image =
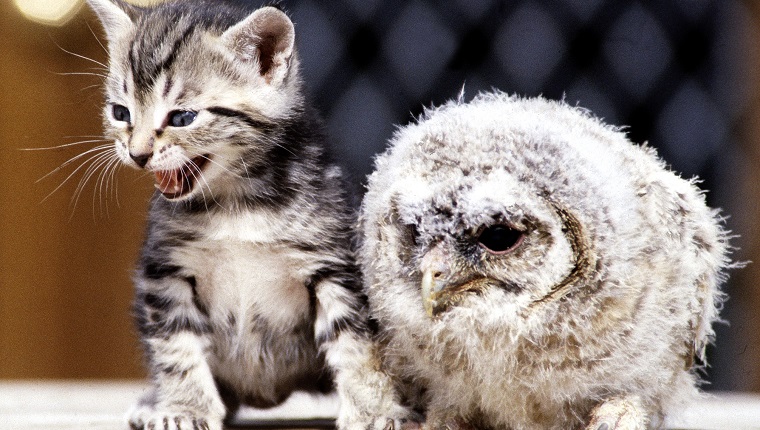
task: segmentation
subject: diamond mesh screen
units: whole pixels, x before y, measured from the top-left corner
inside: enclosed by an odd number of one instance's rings
[[[733,14],[736,5],[732,1],[677,0],[661,2],[641,2],[626,0],[570,0],[536,1],[459,0],[443,2],[416,0],[331,0],[299,0],[284,4],[296,23],[306,84],[327,118],[331,135],[347,161],[362,176],[371,169],[371,155],[383,149],[396,124],[405,124],[426,105],[453,98],[464,85],[468,97],[493,87],[512,93],[560,98],[587,108],[615,125],[627,125],[632,139],[637,142],[650,141],[676,169],[688,176],[707,173],[716,154],[731,145],[731,129],[741,107],[735,53],[736,35]]]

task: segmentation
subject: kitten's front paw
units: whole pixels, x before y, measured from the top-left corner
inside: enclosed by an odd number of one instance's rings
[[[129,413],[128,418],[129,425],[132,430],[222,430],[222,420],[218,418],[200,416],[192,412],[158,411],[146,406],[139,406]]]

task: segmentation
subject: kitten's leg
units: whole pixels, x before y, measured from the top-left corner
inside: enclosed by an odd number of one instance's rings
[[[590,416],[590,421],[585,430],[645,430],[648,425],[648,416],[638,396],[631,395],[629,396],[617,397],[606,400],[595,407]]]
[[[327,278],[318,283],[314,288],[317,312],[315,330],[320,349],[325,353],[326,361],[334,373],[335,383],[341,402],[341,406],[337,423],[338,429],[372,429],[376,430],[405,428],[413,424],[416,415],[401,405],[391,379],[380,368],[380,361],[370,337],[363,303],[360,294],[341,284],[339,279]]]
[[[132,429],[150,429],[187,430],[194,429],[221,430],[225,412],[225,408],[217,389],[206,358],[210,347],[209,330],[204,313],[194,301],[189,285],[183,285],[183,279],[165,279],[159,283],[144,283],[151,291],[140,288],[135,307],[139,328],[145,348],[153,386],[151,390],[127,416]]]

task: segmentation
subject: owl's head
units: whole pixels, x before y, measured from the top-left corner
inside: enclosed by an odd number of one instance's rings
[[[371,175],[361,214],[363,237],[361,257],[365,269],[368,292],[381,313],[387,297],[389,306],[407,307],[397,312],[423,312],[435,320],[457,312],[478,313],[480,308],[492,316],[496,308],[502,313],[521,314],[540,304],[564,299],[582,284],[585,290],[593,289],[592,276],[604,276],[596,270],[599,257],[595,249],[618,229],[635,230],[636,211],[619,195],[630,194],[628,180],[618,180],[620,162],[604,147],[630,145],[619,131],[606,126],[580,109],[541,99],[520,99],[499,93],[480,95],[468,104],[456,101],[426,112],[418,122],[397,131],[388,150],[376,160],[376,171]],[[633,220],[630,226],[613,224],[621,219]]]

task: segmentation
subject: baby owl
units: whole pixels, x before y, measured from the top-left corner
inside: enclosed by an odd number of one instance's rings
[[[361,210],[361,259],[371,311],[379,326],[379,347],[383,366],[410,405],[425,414],[425,428],[572,429],[608,430],[658,428],[666,413],[698,394],[695,356],[702,360],[722,298],[719,288],[729,263],[727,237],[716,211],[706,207],[704,195],[694,184],[669,171],[651,148],[633,145],[619,129],[608,126],[578,107],[539,98],[525,99],[496,92],[478,95],[472,102],[453,101],[425,112],[416,123],[400,129],[376,163]]]

